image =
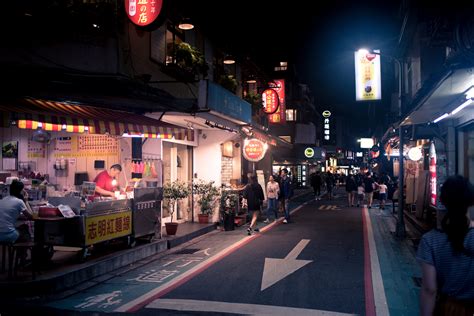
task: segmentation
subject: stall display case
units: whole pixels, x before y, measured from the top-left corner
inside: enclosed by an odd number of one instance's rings
[[[136,238],[145,238],[151,241],[155,235],[157,236],[161,236],[161,202],[163,198],[163,188],[152,187],[154,188],[134,188],[134,197],[132,201],[133,227],[132,235],[134,243]]]

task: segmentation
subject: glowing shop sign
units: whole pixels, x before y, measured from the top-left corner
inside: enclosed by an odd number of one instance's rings
[[[257,139],[253,138],[254,139],[246,139],[244,140],[243,153],[244,158],[249,161],[253,162],[257,162],[264,158],[267,148],[267,144]]]
[[[276,112],[278,110],[279,106],[279,97],[277,92],[273,89],[267,89],[262,93],[263,109],[266,114],[272,114]]]
[[[131,21],[135,24],[139,26],[145,26],[150,24],[154,22],[160,13],[162,8],[163,0],[125,0],[125,9],[128,16]]]

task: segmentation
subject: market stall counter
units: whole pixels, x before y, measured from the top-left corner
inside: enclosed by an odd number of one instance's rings
[[[57,246],[78,247],[83,249],[79,254],[79,259],[84,260],[88,254],[89,246],[119,238],[126,238],[129,243],[129,238],[132,234],[132,213],[129,199],[118,200],[100,201],[88,203],[80,212],[80,214],[73,217],[39,217],[35,219],[34,230],[34,236],[35,242],[41,248],[46,248],[40,246]]]

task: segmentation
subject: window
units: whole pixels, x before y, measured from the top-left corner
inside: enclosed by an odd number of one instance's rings
[[[184,36],[177,30],[173,27],[168,27],[166,31],[166,55],[165,64],[168,65],[168,64],[176,62],[174,59],[174,54],[173,54],[176,45],[183,42],[184,40]]]
[[[286,112],[286,121],[296,121],[297,110],[295,109],[287,109]]]
[[[159,28],[151,33],[151,59],[159,63],[163,63],[167,65],[175,62],[173,54],[174,46],[184,41],[184,37],[182,33],[171,25],[166,28]]]

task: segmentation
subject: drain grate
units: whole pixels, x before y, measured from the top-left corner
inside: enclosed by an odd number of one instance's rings
[[[194,254],[196,252],[202,250],[200,249],[188,248],[190,249],[183,249],[176,252],[173,254]]]
[[[419,277],[412,277],[414,283],[416,287],[420,287],[421,289],[422,279]]]

